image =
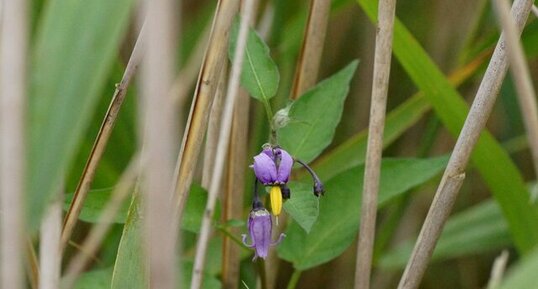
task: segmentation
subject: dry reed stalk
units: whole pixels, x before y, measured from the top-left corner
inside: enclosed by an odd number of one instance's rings
[[[510,14],[510,8],[509,3],[505,0],[495,0],[494,2],[506,40],[506,45],[509,59],[511,66],[511,72],[515,82],[515,86],[517,93],[525,127],[527,132],[527,136],[531,153],[533,160],[535,174],[538,175],[538,108],[536,100],[536,95],[529,69],[526,63],[525,56],[521,43],[520,43],[516,25],[513,20]]]
[[[170,95],[175,73],[175,60],[177,40],[176,24],[180,24],[178,10],[180,2],[172,0],[148,0],[143,3],[143,12],[141,19],[146,17],[147,39],[146,49],[141,68],[141,104],[140,115],[142,120],[139,129],[142,133],[143,154],[144,164],[142,168],[141,190],[143,214],[143,251],[147,257],[150,288],[173,289],[177,287],[177,236],[179,228],[170,225],[175,224],[173,217],[172,195],[171,186],[173,182],[174,162],[174,156],[177,146],[177,114],[173,99]]]
[[[62,251],[69,241],[79,217],[84,201],[91,186],[96,170],[105,150],[109,139],[112,132],[118,115],[126,95],[129,84],[139,65],[142,57],[145,39],[144,32],[144,28],[142,28],[139,34],[126,68],[121,80],[119,84],[117,85],[106,113],[81,176],[78,183],[70,206],[64,218],[64,222],[61,241]]]
[[[242,65],[244,58],[250,20],[253,16],[254,0],[244,0],[236,48],[234,53],[235,57],[232,64],[230,77],[227,89],[225,101],[222,116],[221,128],[219,133],[218,142],[211,182],[208,193],[208,198],[197,245],[191,284],[191,289],[201,289],[203,272],[205,265],[205,261],[211,230],[214,211],[217,197],[221,189],[222,177],[224,173],[225,161],[227,156],[231,133],[232,123],[239,86]]]
[[[533,5],[531,9],[532,9],[532,11],[536,18],[537,16],[538,18],[538,7],[535,5]]]
[[[26,89],[27,79],[27,63],[28,33],[27,1],[2,1],[2,17],[0,25],[0,214],[0,288],[24,289],[22,260],[24,260],[25,225],[23,197],[25,193],[25,132],[26,120],[25,111],[27,95]]]
[[[226,78],[227,73],[223,73],[222,73],[219,81],[213,103],[211,108],[206,136],[204,154],[202,180],[202,186],[206,189],[208,189],[211,181],[217,147],[221,119],[223,107],[223,99],[225,95],[227,76]],[[227,63],[224,63],[223,72],[227,72]]]
[[[62,219],[63,209],[62,211],[63,199],[63,189],[57,193],[56,199],[49,205],[42,221],[40,232],[40,251],[40,256],[39,260],[40,264],[39,287],[41,289],[55,289],[60,288],[61,260],[61,247]]]
[[[331,1],[327,0],[312,0],[311,3],[303,41],[297,65],[291,96],[292,99],[296,99],[304,92],[316,84],[318,76],[319,67],[321,62],[325,40],[327,27],[330,11],[330,7]]]
[[[499,287],[500,285],[505,271],[509,256],[508,251],[504,250],[503,251],[495,260],[492,269],[490,278],[488,282],[487,289],[494,289]]]
[[[95,258],[95,254],[109,231],[117,214],[125,200],[129,195],[136,180],[139,175],[140,167],[143,165],[137,152],[132,159],[120,178],[111,195],[110,199],[100,214],[99,218],[99,222],[94,225],[85,239],[82,245],[78,246],[79,250],[77,254],[73,257],[67,266],[65,275],[62,284],[65,288],[72,288],[76,280],[89,261]]]
[[[240,89],[235,107],[231,132],[230,145],[228,153],[229,162],[227,164],[223,205],[222,220],[225,222],[231,219],[241,219],[243,216],[243,202],[245,178],[247,163],[246,152],[248,147],[249,107],[250,97],[246,91]],[[240,248],[229,237],[224,236],[222,247],[222,281],[224,289],[239,288]],[[241,229],[237,228],[231,228],[230,232],[235,235],[239,235]]]
[[[212,28],[208,47],[204,59],[204,63],[200,71],[190,113],[176,165],[174,192],[174,221],[179,223],[182,217],[184,207],[188,194],[195,168],[198,162],[198,158],[206,130],[208,119],[209,110],[213,101],[217,86],[223,66],[227,59],[228,36],[230,31],[233,19],[239,7],[239,0],[231,0],[227,1],[220,1],[217,5],[216,13]]]
[[[370,280],[375,234],[377,206],[377,197],[379,189],[379,184],[383,143],[383,135],[389,82],[392,47],[393,30],[396,4],[396,0],[381,0],[379,4],[377,36],[375,52],[369,129],[367,146],[361,208],[360,231],[358,241],[358,245],[356,261],[355,282],[354,289],[368,289],[370,286]]]
[[[32,239],[27,235],[26,242],[26,262],[27,270],[26,268],[27,273],[28,281],[29,279],[30,288],[34,289],[38,289],[39,275],[39,267],[38,263],[39,263],[36,252],[33,245]]]
[[[508,67],[508,61],[505,46],[504,35],[501,35],[485,74],[455,146],[422,228],[412,254],[408,262],[398,287],[400,289],[413,289],[418,287],[426,269],[436,243],[449,215],[465,176],[465,169],[469,161],[471,153],[490,114]],[[519,36],[531,9],[532,1],[528,0],[516,0],[513,5],[512,12],[517,23]]]

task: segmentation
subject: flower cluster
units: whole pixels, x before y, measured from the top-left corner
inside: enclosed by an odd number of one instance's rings
[[[278,146],[264,145],[262,152],[254,157],[254,162],[252,166],[256,177],[254,189],[254,199],[252,209],[250,213],[247,225],[252,242],[252,244],[247,244],[247,236],[243,234],[243,242],[247,247],[254,248],[255,252],[254,260],[258,257],[265,259],[267,255],[269,247],[277,244],[286,236],[282,233],[276,242],[272,242],[271,238],[272,228],[272,220],[271,215],[263,205],[259,198],[258,191],[258,182],[268,187],[272,214],[278,218],[282,209],[283,200],[291,198],[291,192],[287,184],[295,161],[304,167],[311,175],[314,182],[313,189],[313,193],[318,197],[324,194],[324,187],[320,180],[313,170],[305,163],[297,159],[292,158],[290,154]]]

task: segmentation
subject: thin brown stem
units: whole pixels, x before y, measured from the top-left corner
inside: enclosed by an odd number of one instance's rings
[[[536,94],[532,82],[529,69],[526,63],[525,56],[521,43],[520,43],[516,25],[510,14],[510,8],[509,3],[505,0],[495,0],[494,3],[497,10],[506,40],[506,44],[508,55],[510,62],[512,75],[515,81],[515,86],[526,130],[534,166],[535,174],[538,175],[538,107],[536,99]]]
[[[218,194],[219,194],[222,181],[231,133],[233,115],[239,87],[242,65],[244,58],[250,20],[253,16],[254,12],[253,0],[244,0],[243,5],[236,49],[234,53],[235,57],[232,65],[230,79],[228,84],[222,117],[221,127],[219,133],[217,149],[215,156],[215,163],[213,169],[212,178],[208,193],[208,198],[197,245],[192,280],[191,285],[191,289],[197,289],[201,288],[202,282],[202,277],[212,224],[212,219]]]
[[[23,269],[25,223],[23,198],[25,194],[25,140],[27,85],[27,72],[28,24],[27,1],[21,0],[17,1],[3,1],[2,5],[0,29],[0,180],[0,246],[0,288],[22,289],[24,285]]]
[[[327,27],[330,11],[331,0],[311,0],[310,8],[308,16],[307,24],[301,49],[294,80],[291,98],[296,99],[316,83],[319,69],[322,57],[325,40]]]
[[[355,289],[368,289],[370,285],[371,266],[372,260],[375,234],[377,207],[377,197],[379,189],[379,184],[383,143],[383,136],[390,70],[392,47],[393,30],[395,14],[396,0],[380,0],[379,5],[378,25],[376,42],[370,116],[368,139],[366,156],[362,198],[360,226],[360,232],[358,240],[358,246],[355,276]]]
[[[85,199],[90,188],[98,165],[102,157],[111,134],[121,107],[126,96],[127,90],[136,71],[140,63],[142,57],[145,40],[144,29],[142,28],[139,35],[120,83],[117,85],[106,113],[81,176],[78,183],[70,206],[64,218],[64,222],[61,242],[62,250],[66,246],[71,236],[78,219],[80,213]]]
[[[442,179],[423,225],[411,257],[408,262],[398,287],[400,289],[413,289],[418,287],[426,269],[436,243],[457,196],[465,175],[465,171],[473,149],[485,125],[493,107],[508,67],[508,62],[504,35],[501,35],[485,74],[472,105],[447,166]],[[512,12],[517,23],[519,36],[527,19],[533,2],[529,0],[516,0],[513,5]]]
[[[36,252],[31,238],[27,235],[26,242],[26,258],[27,274],[29,281],[30,287],[33,289],[38,289],[39,275],[39,264]]]

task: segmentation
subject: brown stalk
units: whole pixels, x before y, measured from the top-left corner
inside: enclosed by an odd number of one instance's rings
[[[455,146],[422,228],[412,254],[408,262],[398,287],[400,289],[413,289],[418,287],[425,272],[437,241],[454,203],[465,176],[465,169],[469,161],[471,153],[485,125],[493,107],[508,67],[508,61],[505,46],[505,36],[501,35],[485,74]],[[533,1],[527,0],[516,0],[513,5],[512,12],[517,23],[519,36],[529,15]]]
[[[222,119],[218,138],[218,142],[212,176],[208,192],[208,199],[202,221],[201,228],[197,245],[191,284],[191,289],[200,289],[202,284],[202,279],[212,225],[212,220],[218,195],[221,190],[222,177],[223,177],[230,139],[235,105],[239,88],[240,76],[245,53],[248,35],[248,28],[250,20],[253,16],[254,0],[244,0],[242,9],[236,48],[234,53],[235,57],[232,64],[229,82],[227,88],[226,96],[222,115]]]
[[[2,215],[0,219],[0,288],[22,289],[24,285],[23,268],[25,236],[25,225],[23,197],[25,193],[25,140],[27,85],[27,74],[28,24],[27,1],[2,1],[2,17],[0,27],[0,178],[0,211]]]
[[[120,83],[117,85],[106,113],[79,181],[70,206],[64,218],[64,222],[61,241],[62,251],[69,241],[77,221],[85,199],[90,188],[98,165],[102,157],[111,134],[121,107],[125,98],[129,84],[137,69],[142,57],[145,42],[144,29],[143,27],[140,32],[137,40]]]
[[[526,63],[525,56],[521,43],[520,43],[516,25],[510,14],[510,8],[509,3],[504,0],[495,0],[494,3],[500,19],[501,25],[505,34],[508,55],[511,65],[511,71],[513,76],[525,127],[526,127],[528,141],[533,161],[535,173],[538,175],[538,109],[535,90],[532,83],[529,69]]]
[[[370,286],[370,280],[375,234],[377,206],[377,197],[379,190],[379,184],[383,143],[383,135],[389,82],[392,47],[393,29],[395,14],[396,0],[380,0],[379,5],[377,35],[376,42],[370,116],[368,139],[365,164],[364,182],[362,196],[361,214],[355,277],[355,289],[368,289]]]
[[[292,99],[296,99],[305,91],[316,84],[324,46],[328,21],[330,12],[331,0],[311,0],[310,8],[306,28],[295,75],[291,97]]]
[[[192,180],[195,167],[198,162],[198,158],[202,145],[207,126],[209,111],[211,107],[220,77],[223,66],[227,59],[228,36],[230,31],[233,19],[239,7],[239,0],[232,0],[228,1],[219,1],[211,32],[211,34],[203,65],[200,72],[187,125],[182,142],[181,150],[177,159],[175,176],[174,193],[174,221],[179,223],[182,216],[185,203]]]
[[[39,273],[39,268],[37,255],[33,245],[32,239],[27,235],[26,242],[26,267],[27,275],[31,289],[38,289]]]

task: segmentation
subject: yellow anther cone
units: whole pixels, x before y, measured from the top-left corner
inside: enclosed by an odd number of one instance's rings
[[[270,195],[271,208],[273,215],[277,216],[281,213],[282,207],[282,195],[281,190],[279,186],[272,186],[269,193]]]

